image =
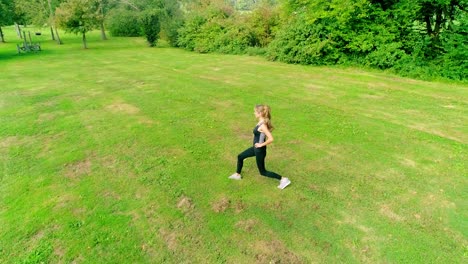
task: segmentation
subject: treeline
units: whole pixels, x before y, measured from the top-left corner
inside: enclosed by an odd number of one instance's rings
[[[166,35],[175,42],[177,35],[177,28],[181,25],[174,25],[174,23],[182,23],[182,15],[178,0],[0,0],[0,33],[1,37],[0,41],[4,42],[1,26],[8,25],[15,23],[26,25],[31,24],[50,27],[52,39],[57,40],[57,44],[62,44],[56,28],[61,28],[66,31],[82,35],[84,48],[87,48],[86,33],[94,29],[100,29],[103,40],[107,39],[105,27],[109,26],[114,36],[145,36],[151,46],[155,46],[162,28]]]
[[[202,52],[244,53],[263,54],[270,59],[290,63],[320,65],[357,65],[390,70],[401,75],[422,78],[433,78],[442,77],[459,80],[466,80],[468,72],[468,19],[466,15],[467,1],[459,0],[287,0],[279,1],[257,0],[250,10],[235,8],[239,1],[207,0],[199,0],[190,5],[183,26],[179,31],[178,45],[187,49]]]
[[[466,81],[468,70],[468,20],[467,15],[468,0],[0,0],[0,36],[2,25],[8,25],[14,22],[50,26],[52,38],[59,38],[57,27],[83,35],[84,45],[86,32],[95,28],[100,29],[105,40],[105,27],[114,36],[145,36],[151,45],[155,45],[159,37],[166,39],[171,45],[202,53],[213,52],[263,55],[270,59],[290,63],[320,65],[357,65],[393,71],[401,75],[422,78],[434,78],[441,77]]]

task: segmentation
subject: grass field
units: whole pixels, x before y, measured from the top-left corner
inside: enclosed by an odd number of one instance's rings
[[[100,42],[97,32],[89,36],[89,50],[82,50],[79,36],[61,34],[66,45],[58,46],[45,35],[34,39],[42,41],[43,52],[16,56],[16,38],[11,27],[5,29],[7,43],[0,46],[0,263],[373,263],[466,263],[468,256],[468,189],[466,156],[468,148],[468,88],[465,84],[425,82],[351,68],[310,67],[269,62],[259,57],[198,54],[168,47],[148,48],[141,38],[114,38]],[[231,181],[226,178],[235,171],[236,155],[250,145],[254,124],[253,105],[265,102],[272,107],[275,141],[268,149],[267,168],[290,178],[294,183],[283,191],[277,189],[277,181],[260,176],[252,159],[245,162],[242,181]]]

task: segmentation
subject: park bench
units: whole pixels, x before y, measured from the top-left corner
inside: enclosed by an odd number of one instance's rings
[[[17,44],[17,48],[18,54],[24,53],[41,51],[41,48],[40,43],[33,43],[32,41],[30,32],[28,32],[29,38],[29,43],[26,38],[26,34],[23,30],[23,43]]]
[[[41,48],[40,43],[32,43],[24,42],[26,43],[18,44],[17,45],[18,54],[21,54],[22,52],[26,53],[28,52],[32,52],[41,51]]]

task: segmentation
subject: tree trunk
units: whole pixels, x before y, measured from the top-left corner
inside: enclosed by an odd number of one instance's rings
[[[426,27],[427,33],[430,37],[432,34],[432,28],[431,24],[430,17],[429,15],[425,15],[424,19],[425,17]]]
[[[82,36],[83,44],[84,49],[87,49],[86,36],[84,31]]]
[[[51,23],[52,27],[51,25],[52,40],[55,40],[54,35],[53,28],[55,28],[55,34],[57,37],[57,44],[60,45],[62,44],[62,42],[59,36],[57,28],[55,25],[55,20],[53,11],[51,3],[51,0],[48,0],[49,12],[49,23]]]
[[[434,28],[434,32],[433,32],[435,37],[437,37],[439,34],[441,30],[441,27],[443,22],[442,13],[442,9],[438,8],[436,11],[436,19]]]
[[[58,27],[54,27],[55,29],[55,33],[57,41],[58,46],[59,45],[63,44],[63,43],[60,38],[57,28]]]
[[[107,39],[104,27],[104,23],[102,22],[100,23],[101,31],[101,36],[102,40],[107,40]]]
[[[0,26],[0,42],[5,43],[3,32]]]
[[[52,40],[55,41],[55,37],[52,25],[50,28]]]

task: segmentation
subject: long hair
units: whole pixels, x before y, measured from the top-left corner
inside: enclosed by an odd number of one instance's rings
[[[274,128],[271,121],[271,110],[269,106],[267,105],[256,105],[255,108],[258,113],[260,113],[261,117],[263,118],[266,125],[269,130],[272,131]]]

